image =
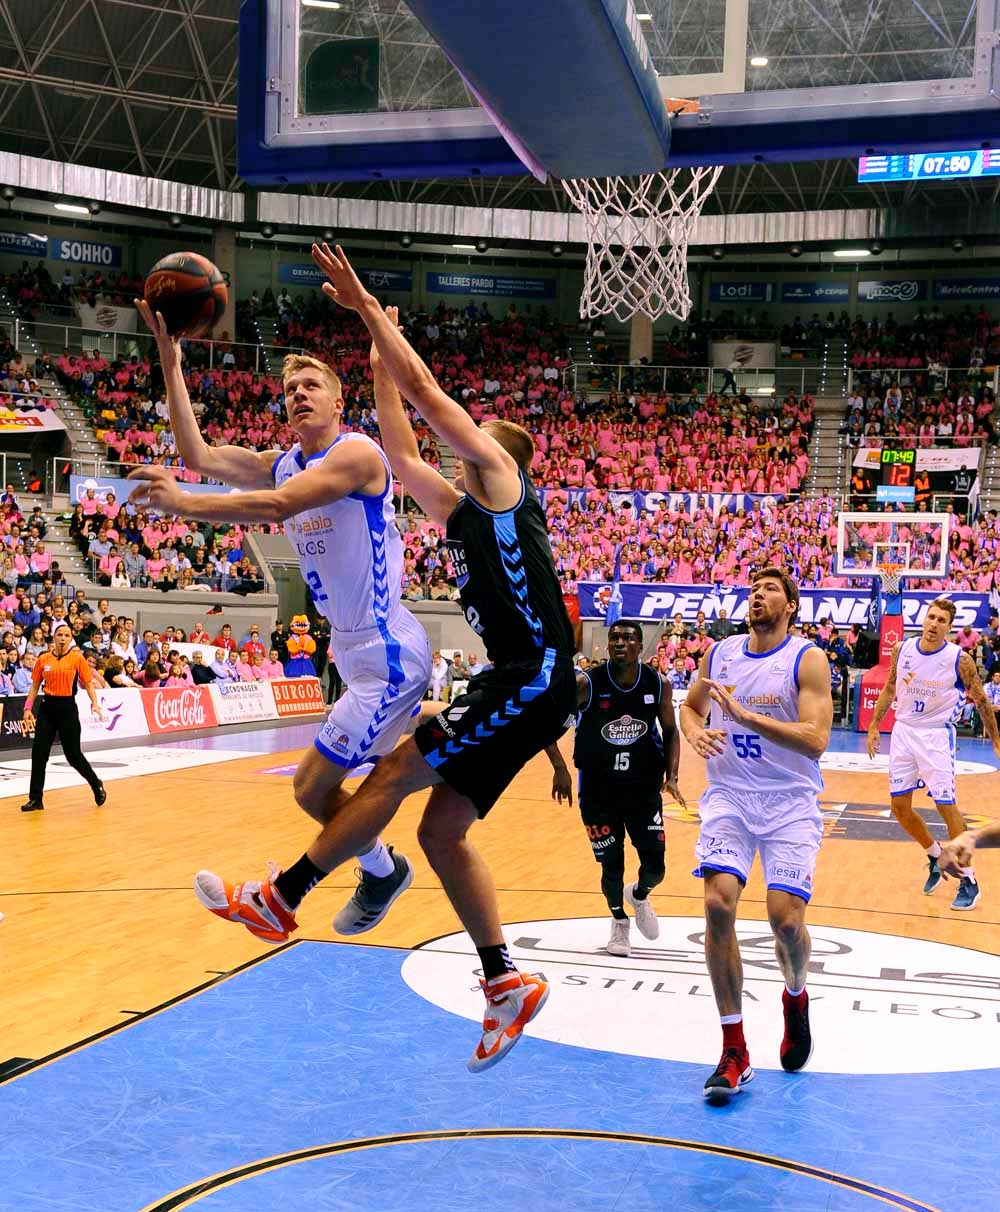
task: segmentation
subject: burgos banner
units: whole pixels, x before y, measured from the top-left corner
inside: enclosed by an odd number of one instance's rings
[[[699,612],[704,612],[707,622],[719,617],[720,610],[725,610],[728,618],[738,623],[746,619],[750,587],[726,587],[716,592],[709,586],[694,586],[621,583],[622,618],[654,621],[680,614],[686,622],[693,622]],[[869,585],[860,581],[856,589],[801,590],[797,623],[814,623],[825,617],[838,628],[864,625],[871,598]],[[956,607],[955,629],[968,625],[983,627],[988,623],[990,611],[987,594],[954,592],[947,595]],[[581,618],[604,619],[612,592],[611,584],[582,582],[578,586]],[[903,619],[907,627],[921,626],[928,606],[941,594],[932,592],[903,592]]]

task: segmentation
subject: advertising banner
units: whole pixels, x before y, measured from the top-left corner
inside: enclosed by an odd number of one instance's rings
[[[19,695],[17,696],[7,696],[0,698],[0,750],[7,750],[23,748],[30,746],[35,733],[26,729],[24,722],[24,706],[27,696]]]
[[[887,302],[892,303],[906,303],[926,299],[928,287],[927,281],[911,279],[878,280],[862,281],[858,283],[857,298],[858,302],[875,303]]]
[[[97,690],[97,696],[106,717],[102,722],[93,716],[88,695],[82,689],[77,691],[76,698],[81,724],[81,736],[83,743],[134,738],[148,736],[150,730],[143,707],[142,690],[135,688],[109,688]]]
[[[150,734],[159,734],[216,727],[218,723],[212,698],[207,686],[147,689],[141,691],[144,710]]]
[[[685,621],[693,622],[701,610],[709,622],[718,617],[720,609],[725,609],[728,618],[738,623],[746,619],[750,587],[725,587],[716,592],[711,586],[691,586],[622,582],[622,618],[653,621],[680,613]],[[806,589],[801,591],[798,623],[814,623],[827,616],[832,625],[843,628],[856,624],[864,627],[871,596],[869,584],[859,578],[856,588]],[[955,628],[960,629],[967,624],[979,628],[988,624],[990,611],[988,594],[955,591],[947,595],[956,607]],[[581,618],[604,619],[613,587],[606,583],[580,582],[578,588]],[[906,628],[921,626],[928,606],[939,595],[934,592],[904,592],[902,596],[903,618]]]
[[[101,304],[95,307],[79,302],[77,310],[81,326],[86,329],[94,329],[104,332],[118,331],[132,333],[136,331],[137,312],[134,307],[119,307],[108,304]]]
[[[530,298],[556,298],[556,282],[554,278],[501,276],[490,274],[480,274],[464,272],[428,272],[426,276],[426,288],[428,293]]]
[[[118,268],[122,266],[122,245],[72,239],[54,238],[52,242],[52,257],[56,260],[70,263]]]
[[[17,433],[28,436],[45,432],[65,431],[66,427],[54,410],[48,410],[42,411],[29,411],[9,416],[0,416],[0,433]]]
[[[930,473],[941,472],[955,472],[963,468],[978,471],[980,459],[980,451],[978,447],[949,447],[935,448],[917,448],[914,469]],[[882,453],[880,447],[860,448],[854,456],[853,465],[860,468],[877,469],[882,466]]]
[[[235,682],[211,683],[207,688],[211,693],[218,722],[223,725],[253,721],[261,721],[275,719],[277,714],[269,681],[256,682]]]
[[[714,367],[727,368],[737,362],[739,370],[761,368],[773,368],[776,363],[776,346],[773,342],[723,341],[712,341],[711,346],[711,362]]]
[[[734,512],[740,508],[750,513],[756,504],[766,509],[773,507],[785,499],[782,495],[768,496],[757,494],[711,493],[706,494],[649,492],[622,490],[613,490],[602,494],[615,512],[625,509],[632,509],[637,517],[642,510],[653,512],[661,508],[669,512],[687,512],[691,517],[700,509],[708,509],[715,518],[724,510]],[[568,507],[575,503],[586,507],[588,497],[593,490],[580,488],[539,489],[535,490],[544,509],[560,502]]]
[[[125,502],[138,485],[134,482],[130,482],[123,478],[113,477],[94,477],[70,475],[70,494],[71,504],[82,502],[88,490],[93,489],[98,500],[103,500],[108,492],[114,492],[119,504]],[[228,485],[208,483],[192,483],[185,481],[178,481],[178,487],[183,491],[201,493],[227,493],[233,491]]]
[[[412,271],[406,270],[354,267],[362,282],[369,290],[411,292],[413,278]],[[280,264],[278,271],[278,280],[281,284],[319,287],[326,279],[325,274],[312,263],[304,263]]]
[[[781,301],[787,303],[845,304],[849,301],[850,289],[847,282],[819,281],[810,281],[806,282],[787,282],[782,284]]]
[[[983,300],[1000,298],[1000,277],[979,277],[975,278],[941,279],[934,281],[932,297],[936,300]]]
[[[272,690],[274,704],[278,717],[308,715],[316,713],[325,713],[327,709],[319,679],[306,677],[290,679],[273,679],[268,683]]]
[[[728,280],[711,282],[709,289],[709,300],[714,303],[770,303],[775,301],[776,297],[775,283],[769,282]]]
[[[42,259],[48,257],[48,237],[37,237],[25,232],[9,232],[0,232],[0,252],[9,254]]]

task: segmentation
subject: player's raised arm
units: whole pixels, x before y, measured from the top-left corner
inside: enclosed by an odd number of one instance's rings
[[[959,677],[965,687],[968,696],[975,706],[992,743],[995,754],[1000,758],[1000,733],[998,729],[995,711],[987,698],[974,660],[968,652],[963,652],[959,658],[958,665]]]
[[[134,299],[135,306],[155,338],[162,368],[172,431],[180,455],[186,467],[208,477],[244,489],[265,488],[272,485],[272,467],[278,456],[276,450],[260,453],[232,445],[217,447],[208,445],[202,436],[184,379],[178,340],[169,334],[162,313],[152,311],[145,299]]]
[[[875,707],[867,735],[867,750],[869,758],[874,758],[875,754],[880,752],[881,742],[879,727],[880,722],[889,711],[896,696],[896,685],[898,661],[901,644],[897,643],[894,648],[888,676]]]
[[[402,396],[414,405],[434,431],[448,443],[462,462],[476,469],[486,491],[491,507],[510,508],[520,495],[520,479],[516,462],[490,434],[476,424],[465,410],[443,392],[429,369],[373,296],[364,288],[339,245],[333,250],[324,244],[312,248],[313,259],[330,280],[323,287],[325,293],[343,306],[358,312],[370,332],[385,366]]]
[[[692,748],[702,757],[708,759],[723,752],[727,737],[726,731],[706,728],[706,719],[711,707],[709,672],[711,649],[702,656],[699,666],[697,678],[687,692],[685,700],[680,709],[681,731]]]
[[[259,522],[280,523],[298,513],[328,505],[353,493],[376,496],[386,488],[386,472],[384,464],[375,447],[368,443],[349,442],[339,445],[317,464],[286,480],[280,487],[223,494],[189,493],[180,489],[170,469],[157,465],[141,466],[127,477],[139,483],[130,499],[137,507],[149,507],[195,519],[222,522]]]
[[[724,685],[710,680],[706,682],[712,700],[720,705],[728,718],[778,745],[817,760],[822,756],[828,746],[832,727],[833,707],[829,662],[821,650],[813,646],[803,650],[798,669],[798,721],[779,721],[765,714],[745,708]]]
[[[384,449],[394,473],[428,517],[443,528],[461,496],[441,474],[422,459],[398,389],[383,362],[373,340],[371,354],[376,412]],[[398,327],[398,307],[386,307],[385,312],[390,322]]]

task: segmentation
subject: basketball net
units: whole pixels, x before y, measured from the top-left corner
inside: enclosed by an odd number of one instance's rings
[[[901,575],[902,564],[886,562],[878,565],[878,574],[880,578],[882,592],[884,596],[899,595],[901,587]]]
[[[654,321],[665,313],[685,321],[692,307],[687,268],[688,245],[696,222],[722,171],[721,166],[672,169],[638,176],[562,180],[563,188],[585,220],[588,246],[580,311],[582,319],[611,314],[624,323],[639,312]],[[697,111],[698,102],[668,100],[666,104],[671,113]]]

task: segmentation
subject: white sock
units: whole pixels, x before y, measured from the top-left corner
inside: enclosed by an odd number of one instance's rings
[[[965,868],[959,868],[962,877],[969,879],[971,882],[976,883],[973,867],[967,867]]]
[[[392,856],[381,839],[377,838],[369,850],[357,856],[358,862],[364,872],[374,877],[381,878],[392,874],[395,868]]]
[[[724,1026],[742,1022],[743,1018],[742,1014],[734,1014],[736,1015],[720,1016],[720,1024]]]
[[[926,852],[929,857],[936,859],[941,855],[941,845],[935,840],[930,847],[926,848]]]

